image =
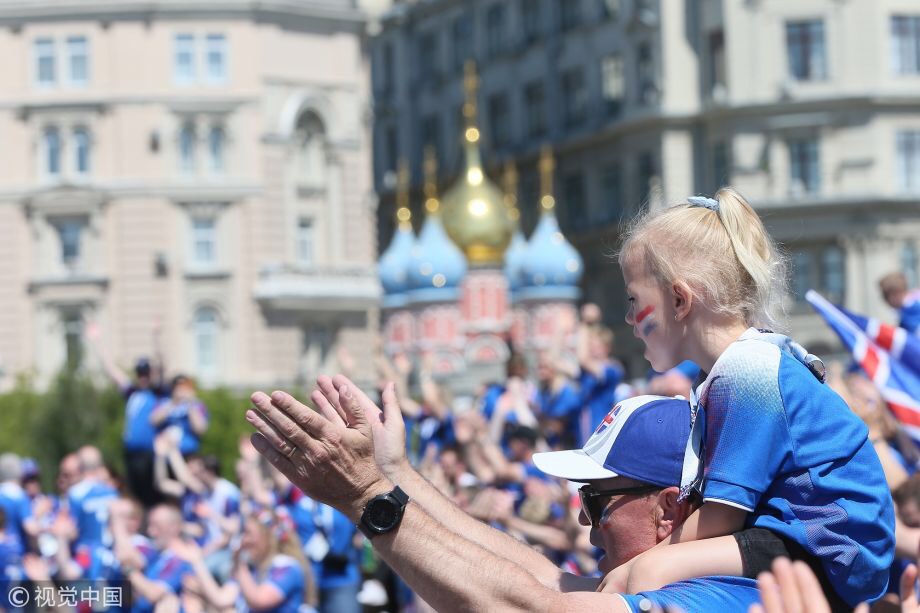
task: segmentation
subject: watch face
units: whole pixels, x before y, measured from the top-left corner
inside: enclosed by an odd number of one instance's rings
[[[399,505],[390,500],[384,499],[374,499],[367,506],[363,520],[373,529],[383,531],[390,529],[399,520]]]

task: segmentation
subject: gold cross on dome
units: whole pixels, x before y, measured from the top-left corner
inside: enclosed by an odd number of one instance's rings
[[[466,100],[464,106],[464,115],[468,121],[475,121],[476,113],[476,104],[479,85],[479,79],[477,74],[475,61],[469,60],[465,63],[464,74],[464,88]]]

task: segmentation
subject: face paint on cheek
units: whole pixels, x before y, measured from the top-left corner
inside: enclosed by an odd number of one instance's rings
[[[648,316],[654,312],[654,306],[649,305],[642,309],[636,316],[636,323],[641,324]]]
[[[654,320],[650,320],[649,322],[645,324],[641,330],[643,337],[647,337],[653,332],[657,329],[657,324]]]

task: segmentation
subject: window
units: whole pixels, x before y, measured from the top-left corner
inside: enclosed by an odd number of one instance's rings
[[[187,123],[180,129],[179,142],[179,154],[180,170],[186,174],[192,174],[195,170],[195,153],[196,139],[194,127],[191,123]]]
[[[534,81],[526,85],[524,90],[525,102],[525,111],[527,126],[527,133],[530,138],[538,138],[544,135],[547,127],[545,89],[542,81]]]
[[[299,162],[299,174],[301,183],[311,187],[317,187],[323,185],[325,181],[326,166],[325,143],[325,135],[323,123],[317,115],[312,112],[305,112],[298,121],[297,131],[300,143]]]
[[[87,129],[81,127],[75,129],[73,133],[74,170],[77,175],[87,175],[90,170],[90,137]]]
[[[314,227],[312,219],[303,217],[298,220],[296,239],[296,259],[299,264],[307,266],[312,265],[314,260]]]
[[[429,115],[422,120],[421,129],[422,149],[429,147],[433,148],[435,154],[435,158],[439,160],[441,152],[440,147],[440,124],[438,115]]]
[[[652,49],[650,43],[641,43],[637,49],[637,74],[639,87],[638,92],[640,104],[655,104],[658,99],[658,91]]]
[[[792,286],[794,297],[797,302],[803,302],[805,299],[805,295],[811,287],[811,257],[809,253],[801,251],[795,253],[793,257]]]
[[[563,119],[567,127],[575,127],[581,125],[587,117],[587,91],[584,76],[581,69],[576,68],[562,73],[563,111]]]
[[[565,30],[577,27],[581,22],[581,17],[580,8],[581,0],[557,0],[560,29]]]
[[[511,131],[508,100],[507,95],[502,93],[489,96],[488,105],[489,124],[492,138],[492,145],[496,148],[501,148],[510,144],[511,138]]]
[[[177,84],[188,84],[193,83],[196,77],[195,64],[195,43],[194,36],[190,34],[177,34],[174,39],[174,79]]]
[[[918,256],[916,248],[912,242],[908,242],[904,244],[900,253],[900,259],[901,269],[907,280],[908,287],[913,288],[920,285],[920,271],[918,271]]]
[[[218,349],[219,319],[216,310],[211,307],[203,307],[196,310],[194,317],[194,333],[197,371],[204,377],[212,377],[216,375],[218,364]]]
[[[893,73],[897,75],[920,75],[920,15],[915,16],[891,16],[891,61]]]
[[[227,46],[225,34],[208,34],[206,38],[206,76],[209,83],[224,83],[227,78]]]
[[[196,217],[192,219],[192,263],[197,267],[213,267],[216,263],[216,220],[212,217]]]
[[[51,127],[45,129],[43,136],[44,145],[45,161],[44,169],[47,175],[53,177],[59,176],[61,172],[61,144],[60,133],[57,128]]]
[[[816,139],[790,141],[788,144],[790,159],[790,190],[793,195],[802,194],[817,194],[821,189],[818,144]]]
[[[622,169],[620,164],[613,163],[606,166],[602,169],[601,180],[601,190],[602,196],[600,210],[598,216],[598,220],[602,222],[612,222],[622,220],[624,212],[623,208],[622,179]]]
[[[844,253],[838,246],[829,246],[824,249],[821,256],[822,289],[825,296],[829,300],[836,303],[842,303],[845,295],[845,270]]]
[[[654,153],[647,152],[640,155],[638,160],[639,196],[639,201],[646,201],[648,198],[653,178],[657,177],[657,172]]]
[[[601,64],[602,93],[605,116],[614,117],[621,113],[625,89],[625,79],[623,58],[618,54],[602,57]]]
[[[920,130],[909,130],[897,132],[897,159],[898,185],[901,190],[907,192],[915,192],[920,191]]]
[[[54,85],[56,79],[55,70],[55,52],[53,39],[47,38],[40,38],[35,40],[34,47],[36,66],[36,82],[41,86],[50,86]]]
[[[529,44],[534,42],[540,37],[542,30],[541,0],[521,0],[521,13],[525,42]]]
[[[209,132],[208,139],[208,145],[210,164],[210,169],[212,173],[223,173],[224,167],[225,134],[222,126],[212,126]]]
[[[716,96],[723,95],[727,83],[726,76],[724,38],[724,33],[721,29],[710,34],[708,38],[709,54],[709,96]]]
[[[420,76],[423,81],[433,81],[438,75],[438,70],[437,66],[438,60],[438,39],[434,33],[427,33],[419,39],[419,62]]]
[[[489,56],[495,56],[500,54],[504,51],[505,37],[504,31],[505,27],[505,6],[502,0],[502,3],[496,3],[489,7],[486,16],[486,32],[487,52]]]
[[[787,49],[788,55],[790,76],[794,79],[800,81],[824,80],[827,76],[823,21],[817,20],[810,21],[788,22],[786,26]]]
[[[67,38],[67,47],[70,84],[76,86],[82,86],[87,84],[89,79],[88,52],[88,43],[86,37],[82,36],[75,36]]]
[[[560,203],[563,210],[564,218],[568,220],[568,226],[575,228],[582,228],[587,226],[590,222],[587,212],[584,179],[583,175],[578,172],[574,172],[565,176],[562,183],[563,201]]]
[[[620,6],[621,2],[620,0],[597,0],[598,10],[599,16],[603,19],[617,19],[619,15],[621,8]]]
[[[472,58],[472,21],[469,14],[463,14],[455,19],[453,23],[452,32],[454,59],[454,64],[456,68],[462,69],[465,61]]]
[[[62,322],[64,334],[64,340],[66,360],[65,367],[67,370],[72,371],[80,367],[83,356],[83,318],[79,312],[68,311],[62,314]]]
[[[61,263],[67,268],[72,269],[78,265],[81,257],[81,237],[85,223],[78,219],[66,219],[55,223],[60,242],[61,252]]]
[[[723,186],[731,183],[730,153],[728,144],[725,142],[719,142],[713,145],[712,152],[712,178],[711,191],[714,192]]]
[[[395,172],[397,167],[398,157],[399,153],[398,148],[398,140],[396,127],[392,125],[385,128],[385,145],[387,170]]]

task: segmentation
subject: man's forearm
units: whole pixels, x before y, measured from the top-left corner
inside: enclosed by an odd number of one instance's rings
[[[441,524],[491,553],[506,559],[525,569],[545,586],[551,589],[560,589],[560,578],[564,573],[549,560],[531,548],[509,536],[473,518],[458,507],[413,469],[407,465],[388,477],[406,491],[413,500]]]
[[[523,611],[553,610],[554,600],[559,594],[539,583],[536,578],[520,566],[453,532],[433,519],[415,502],[408,505],[400,525],[396,531],[373,539],[374,548],[394,571],[434,609],[466,611],[516,610]]]

